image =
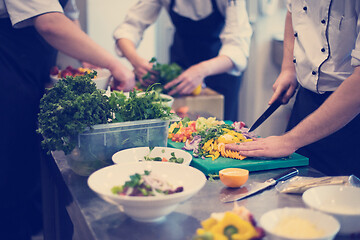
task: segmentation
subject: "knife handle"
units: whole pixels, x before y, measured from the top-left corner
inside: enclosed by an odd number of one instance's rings
[[[299,173],[298,169],[294,168],[292,168],[272,178],[277,182],[286,180],[295,176]]]

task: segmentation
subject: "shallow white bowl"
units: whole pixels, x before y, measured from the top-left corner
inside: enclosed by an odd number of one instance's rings
[[[96,72],[97,70],[97,77],[94,79],[93,80],[95,83],[97,88],[100,89],[106,90],[110,80],[111,74],[111,73],[109,70],[105,69],[95,69]],[[50,75],[50,77],[53,83],[56,83],[60,78],[55,75]]]
[[[339,233],[342,234],[360,234],[360,188],[348,186],[336,185],[330,186],[321,186],[312,188],[305,191],[302,197],[305,204],[311,208],[316,209],[321,211],[332,215],[340,222],[341,226]]]
[[[204,185],[206,181],[205,175],[200,171],[192,167],[186,165],[169,163],[155,162],[135,162],[137,163],[117,164],[100,169],[89,176],[88,181],[89,187],[105,200],[113,204],[118,205],[120,209],[127,215],[137,221],[146,222],[152,222],[164,219],[166,215],[170,214],[180,203],[186,201],[199,191]],[[116,195],[111,192],[111,188],[118,185],[122,185],[128,180],[130,175],[137,173],[143,173],[145,170],[149,170],[153,173],[162,177],[175,186],[183,186],[183,192],[167,195],[142,197],[134,196],[124,196]]]
[[[150,154],[149,155],[150,150],[149,147],[135,147],[137,148],[133,148],[122,150],[114,154],[112,157],[113,162],[117,164],[128,163],[143,161],[145,156],[154,157],[158,157],[170,159],[171,157],[171,153],[174,153],[177,158],[181,157],[184,158],[184,162],[182,164],[186,165],[190,165],[190,164],[192,160],[192,155],[184,150],[174,148],[166,147],[156,147],[152,150]]]
[[[305,238],[297,238],[294,236],[290,237],[286,237],[279,235],[274,232],[274,228],[278,225],[279,221],[280,221],[286,217],[293,216],[306,220],[310,222],[315,225],[317,229],[320,229],[325,232],[323,237],[309,238],[305,239],[312,240],[322,240],[333,239],[339,230],[340,226],[339,222],[333,217],[324,213],[310,209],[304,208],[279,208],[270,211],[264,214],[260,219],[259,225],[264,229],[266,233],[267,239],[275,240],[299,240]],[[302,230],[300,226],[296,226],[296,230]]]

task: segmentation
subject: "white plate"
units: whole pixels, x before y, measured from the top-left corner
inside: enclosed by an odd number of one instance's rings
[[[149,154],[149,158],[150,157],[159,157],[163,158],[164,157],[168,159],[171,157],[171,153],[175,152],[175,157],[179,158],[180,157],[184,158],[184,162],[182,164],[186,165],[190,165],[190,164],[192,160],[192,155],[186,151],[184,150],[174,148],[164,147],[156,147],[152,150],[150,154],[149,153],[150,151],[149,147],[139,147],[135,148],[132,148],[123,150],[116,153],[112,156],[112,158],[113,162],[117,164],[126,163],[130,163],[134,162],[145,161],[143,158]]]

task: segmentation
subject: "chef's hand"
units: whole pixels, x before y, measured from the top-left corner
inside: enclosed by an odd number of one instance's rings
[[[135,84],[135,77],[134,73],[127,68],[121,64],[115,64],[115,65],[109,69],[114,79],[113,86],[114,89],[121,90],[126,91],[124,92],[130,91],[134,88]]]
[[[165,89],[169,89],[173,87],[173,86],[177,86],[168,93],[170,95],[180,94],[178,95],[190,95],[195,89],[198,86],[202,83],[205,77],[206,77],[204,73],[205,71],[204,67],[200,64],[197,64],[192,66],[179,75],[179,76],[164,86]]]
[[[273,85],[273,90],[274,92],[268,104],[272,104],[276,99],[281,98],[283,104],[287,104],[291,97],[293,96],[298,85],[295,72],[293,71],[281,71],[280,75],[278,77]]]
[[[238,151],[242,155],[249,157],[273,157],[275,158],[288,156],[293,153],[297,150],[291,143],[291,141],[287,141],[286,137],[282,136],[272,136],[265,138],[259,138],[249,142],[237,143],[226,144],[225,147],[226,150]]]
[[[83,61],[81,64],[83,68],[94,69],[101,69],[101,67],[94,65],[90,63],[86,62]]]
[[[155,83],[156,81],[156,80],[155,76],[156,72],[152,70],[153,63],[149,63],[149,61],[143,58],[139,57],[134,61],[132,63],[133,68],[134,66],[134,72],[138,81],[144,86],[146,87]],[[150,72],[154,74],[148,79],[143,80],[144,75],[145,75],[149,72]]]

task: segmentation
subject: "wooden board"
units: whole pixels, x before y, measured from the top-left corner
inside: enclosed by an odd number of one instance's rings
[[[214,174],[218,174],[219,171],[225,168],[243,168],[249,170],[250,172],[254,171],[269,170],[273,169],[293,167],[302,166],[307,166],[309,163],[309,159],[299,154],[295,153],[286,158],[268,159],[253,158],[249,158],[242,160],[220,157],[214,161],[210,158],[203,159],[194,157],[190,165],[202,171],[205,175]],[[180,143],[174,142],[169,139],[168,142],[168,146],[180,149],[184,146],[184,143]],[[192,153],[191,151],[188,152]]]

